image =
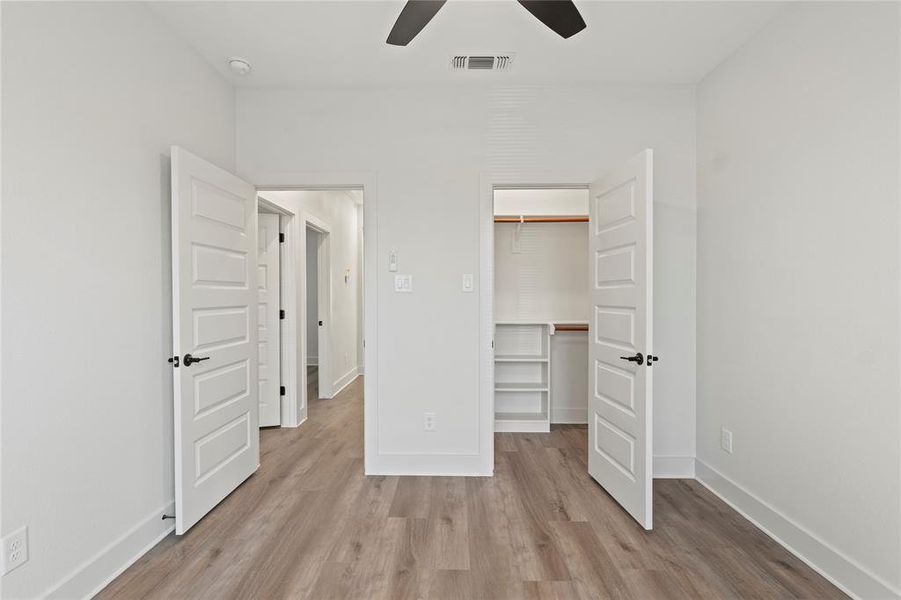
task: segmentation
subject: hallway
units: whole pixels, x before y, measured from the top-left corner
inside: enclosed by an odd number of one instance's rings
[[[300,428],[262,431],[261,469],[181,539],[170,535],[98,594],[100,599],[171,598],[539,598],[844,598],[843,594],[694,481],[664,480],[655,481],[655,530],[646,534],[585,472],[585,427],[559,426],[549,434],[496,434],[497,466],[494,478],[418,477],[363,477],[362,377],[332,400],[311,400],[308,421]]]

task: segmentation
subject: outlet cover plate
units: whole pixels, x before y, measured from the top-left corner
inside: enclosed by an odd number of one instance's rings
[[[2,555],[0,555],[0,574],[4,575],[25,563],[28,559],[28,545],[27,526],[24,526],[8,535],[2,539]]]
[[[426,412],[428,413],[424,413],[424,430],[426,431],[433,432],[437,430],[436,413]]]
[[[731,454],[733,451],[733,435],[731,431],[723,427],[721,429],[721,448],[725,451]]]

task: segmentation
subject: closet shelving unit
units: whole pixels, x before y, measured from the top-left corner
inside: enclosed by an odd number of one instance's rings
[[[548,432],[550,428],[551,402],[551,365],[550,340],[556,331],[586,331],[588,324],[583,321],[560,321],[518,320],[495,322],[495,432]]]
[[[495,334],[495,430],[501,432],[550,431],[550,331],[552,326],[548,323],[529,321],[505,321],[496,323]]]

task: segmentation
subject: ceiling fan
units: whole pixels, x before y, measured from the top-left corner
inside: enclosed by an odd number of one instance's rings
[[[518,0],[521,5],[540,21],[563,38],[569,38],[587,27],[585,22],[572,0]],[[431,20],[447,0],[408,0],[403,8],[386,41],[389,45],[407,46]]]

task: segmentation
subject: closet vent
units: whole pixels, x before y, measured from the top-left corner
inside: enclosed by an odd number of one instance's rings
[[[514,56],[513,54],[505,54],[503,55],[456,55],[451,58],[451,70],[506,70],[512,67]]]

